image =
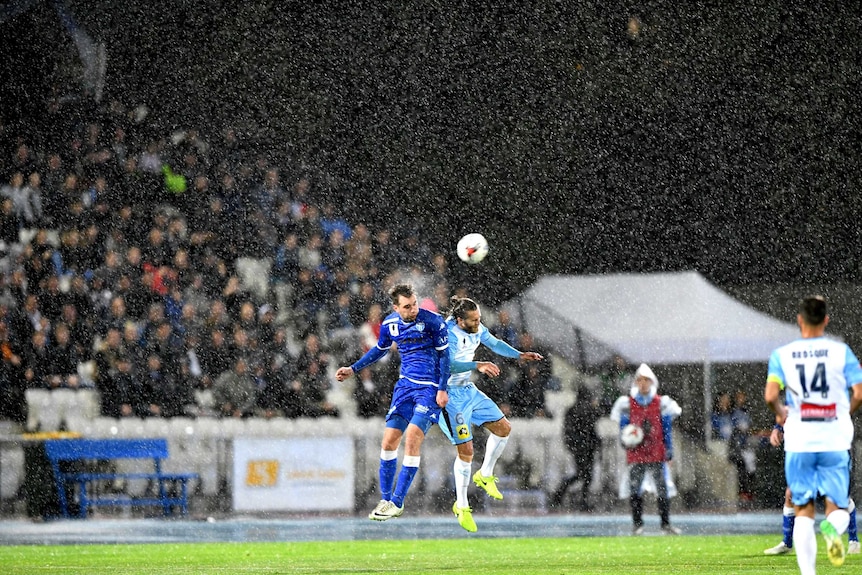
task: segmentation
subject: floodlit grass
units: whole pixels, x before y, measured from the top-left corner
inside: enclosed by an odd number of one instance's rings
[[[797,573],[795,554],[773,557],[763,556],[762,549],[776,544],[777,536],[663,536],[625,537],[477,539],[366,541],[298,543],[233,543],[31,546],[0,546],[0,572],[5,575],[32,574],[95,575],[157,574],[349,574],[380,573],[414,575],[449,573],[469,573],[531,575],[646,573],[677,574],[765,574],[779,571]],[[824,572],[832,571],[819,541],[818,569]],[[852,573],[862,564],[862,556],[849,556],[845,567]]]

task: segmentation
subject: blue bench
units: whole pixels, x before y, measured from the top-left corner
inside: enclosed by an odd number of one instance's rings
[[[171,515],[173,505],[179,507],[181,514],[186,515],[188,511],[188,481],[199,478],[198,473],[166,473],[161,470],[161,461],[169,456],[167,439],[118,439],[71,439],[51,440],[45,441],[45,451],[52,469],[59,500],[61,512],[64,517],[71,517],[66,489],[68,484],[78,485],[79,518],[86,518],[89,508],[95,506],[140,505],[162,506],[164,516]],[[115,494],[101,494],[94,491],[88,492],[88,484],[99,481],[112,481],[117,479],[147,480],[157,484],[157,497],[119,497]],[[92,461],[119,460],[121,459],[152,459],[154,471],[150,472],[71,471],[63,462],[79,462],[83,464]],[[179,486],[179,493],[169,493],[169,489]]]

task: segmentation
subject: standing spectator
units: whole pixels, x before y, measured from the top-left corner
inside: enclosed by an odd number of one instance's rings
[[[633,534],[640,535],[644,529],[642,515],[643,511],[642,484],[647,473],[651,474],[657,490],[657,502],[661,523],[661,529],[668,534],[679,534],[680,530],[670,524],[670,505],[666,462],[671,461],[673,457],[672,434],[672,421],[681,414],[681,407],[672,398],[657,394],[658,379],[647,364],[641,364],[635,372],[635,384],[629,395],[619,397],[612,407],[611,419],[618,422],[621,430],[630,423],[640,427],[643,432],[643,439],[640,444],[627,450],[628,479],[629,497],[633,521]]]
[[[23,356],[23,376],[27,388],[34,389],[46,389],[50,388],[49,382],[47,377],[51,359],[47,333],[43,330],[31,333],[29,345],[24,347]]]
[[[82,383],[78,374],[78,366],[81,359],[75,347],[71,341],[68,327],[62,323],[58,323],[53,329],[53,344],[50,349],[49,364],[46,376],[50,389],[67,388],[77,389]]]
[[[565,414],[563,422],[563,435],[564,445],[572,456],[575,464],[575,473],[569,477],[565,478],[552,497],[552,503],[558,504],[562,502],[563,496],[570,486],[577,482],[581,482],[579,507],[580,511],[590,511],[591,507],[589,503],[589,490],[592,483],[594,460],[601,443],[597,431],[597,423],[602,414],[598,399],[588,387],[581,387],[575,401]]]
[[[729,449],[729,456],[737,471],[738,483],[738,492],[740,503],[744,506],[749,506],[753,500],[754,475],[756,470],[756,454],[754,448],[749,443],[751,432],[751,417],[746,404],[748,395],[742,390],[737,390],[734,399],[734,408],[732,414],[733,431],[730,438]]]
[[[27,382],[24,376],[24,363],[22,359],[22,353],[10,339],[8,329],[4,322],[0,322],[0,420],[6,420],[18,423],[24,423],[27,418],[27,409],[26,394]]]
[[[230,369],[220,374],[213,385],[213,394],[217,410],[222,417],[230,417],[241,418],[253,415],[256,402],[257,385],[249,371],[249,363],[245,356],[239,356]]]
[[[729,393],[723,392],[716,398],[715,407],[711,417],[712,424],[713,438],[719,440],[727,442],[730,440],[733,430],[732,407],[732,400]]]

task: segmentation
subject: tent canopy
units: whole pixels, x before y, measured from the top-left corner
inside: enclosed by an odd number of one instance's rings
[[[538,342],[550,348],[576,365],[591,366],[602,364],[619,354],[630,363],[645,362],[649,364],[694,364],[766,362],[772,350],[799,337],[797,325],[774,318],[744,305],[711,284],[696,271],[644,274],[616,274],[581,276],[559,275],[542,277],[515,300],[511,301],[504,307],[529,330]]]

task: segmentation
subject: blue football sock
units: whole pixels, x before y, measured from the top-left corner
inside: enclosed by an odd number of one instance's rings
[[[795,515],[783,515],[783,539],[784,543],[788,548],[792,548],[793,544],[793,532],[795,521]]]
[[[855,505],[853,509],[849,514],[850,519],[847,531],[849,541],[858,541],[858,536],[856,518],[856,510]]]
[[[397,459],[386,460],[380,459],[379,478],[381,493],[382,494],[381,499],[386,500],[391,500],[392,498],[393,486],[397,469]]]
[[[403,507],[403,502],[416,474],[418,470],[418,466],[408,465],[406,461],[401,463],[402,465],[395,490],[391,499],[392,503],[399,507]]]

